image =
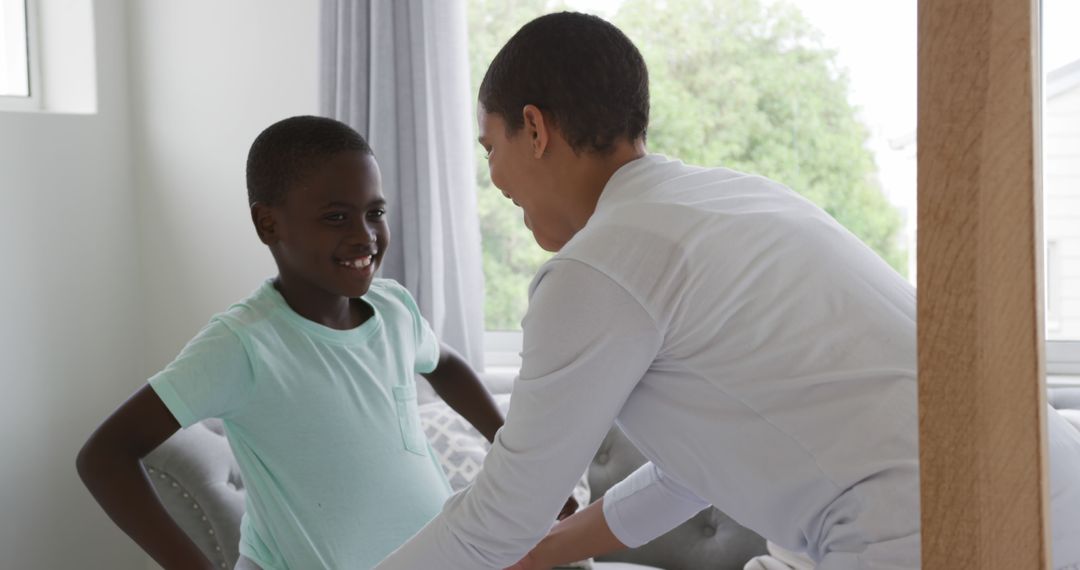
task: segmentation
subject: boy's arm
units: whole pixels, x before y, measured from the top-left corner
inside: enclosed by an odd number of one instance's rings
[[[164,569],[209,569],[215,567],[173,520],[161,503],[139,461],[178,430],[180,426],[172,414],[149,385],[144,385],[95,430],[78,454],[77,469],[81,479],[111,519]]]
[[[504,419],[498,407],[478,376],[468,363],[450,347],[441,344],[439,359],[435,369],[431,373],[422,374],[430,383],[436,392],[448,405],[459,413],[477,429],[491,443],[498,429],[502,427]]]
[[[436,392],[446,403],[474,426],[489,442],[493,441],[496,433],[504,422],[503,415],[479,377],[468,363],[450,347],[441,343],[439,360],[434,371],[422,375],[429,381]],[[561,520],[573,514],[579,505],[571,495],[556,518]]]

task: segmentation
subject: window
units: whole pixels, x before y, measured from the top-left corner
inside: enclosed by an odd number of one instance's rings
[[[564,2],[540,0],[471,0],[469,11],[470,58],[474,93],[489,62],[507,39],[523,24],[543,13],[565,8],[594,13],[621,27],[642,51],[650,70],[652,108],[648,150],[698,164],[724,166],[769,176],[808,196],[866,242],[899,272],[914,281],[915,196],[916,0],[882,3],[853,0],[669,0],[663,4],[648,0],[571,0]],[[477,174],[486,284],[486,328],[490,331],[517,331],[527,305],[527,287],[538,267],[550,256],[538,248],[521,222],[520,212],[491,185],[481,150],[477,147]],[[513,333],[489,334],[489,353],[512,354]]]
[[[30,97],[29,64],[27,44],[27,27],[26,8],[24,0],[0,0],[0,96],[11,97]]]
[[[490,332],[518,332],[527,306],[527,288],[536,270],[551,256],[536,245],[531,234],[522,224],[520,212],[491,184],[483,149],[476,145],[477,201],[481,227],[483,263],[486,293],[485,306],[485,329]],[[530,0],[511,2],[499,0],[469,0],[468,20],[471,81],[472,93],[476,94],[484,73],[500,47],[524,24],[555,7],[544,0]],[[514,343],[514,335],[489,335],[486,339],[485,353],[516,353],[517,349],[507,348]]]
[[[1043,200],[1046,272],[1045,277],[1046,305],[1047,371],[1052,374],[1080,375],[1080,36],[1075,34],[1074,23],[1080,20],[1080,4],[1072,0],[1042,0],[1043,74]]]
[[[34,55],[32,50],[33,40],[32,12],[26,0],[0,0],[0,109],[13,110],[25,110],[37,108],[39,99],[36,87],[37,83]]]

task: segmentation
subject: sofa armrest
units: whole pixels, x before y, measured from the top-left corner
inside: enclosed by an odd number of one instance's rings
[[[1070,386],[1063,387],[1051,387],[1048,391],[1048,401],[1052,407],[1056,409],[1070,424],[1080,430],[1080,387]]]
[[[240,521],[245,509],[243,487],[237,464],[218,421],[208,420],[176,433],[142,461],[160,499],[171,516],[211,561],[220,568],[232,569],[238,558]]]

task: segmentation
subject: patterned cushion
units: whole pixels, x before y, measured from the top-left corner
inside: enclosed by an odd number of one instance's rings
[[[484,458],[491,445],[461,416],[442,401],[420,405],[419,410],[422,425],[453,490],[457,491],[469,485],[480,471]]]
[[[461,416],[441,400],[419,406],[419,412],[424,430],[448,479],[453,490],[457,491],[469,485],[475,478],[481,469],[484,457],[490,448],[490,444],[478,431]],[[581,509],[590,504],[590,493],[587,478],[584,473],[572,492]],[[509,394],[502,394],[493,396],[504,416],[509,408]],[[564,566],[558,568],[592,568],[591,560]]]

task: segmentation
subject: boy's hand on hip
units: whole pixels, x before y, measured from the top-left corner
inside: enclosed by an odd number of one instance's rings
[[[564,506],[560,512],[557,516],[557,520],[561,521],[562,520],[574,514],[578,509],[579,505],[575,498],[572,496],[568,498],[568,499]]]

